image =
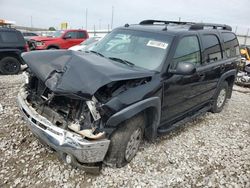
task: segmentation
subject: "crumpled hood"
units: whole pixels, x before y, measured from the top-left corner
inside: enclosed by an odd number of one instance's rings
[[[140,78],[151,77],[155,72],[136,67],[130,67],[126,65],[119,63],[97,55],[92,53],[88,53],[76,52],[69,50],[58,50],[54,51],[48,50],[43,51],[36,51],[24,53],[22,56],[25,62],[26,62],[32,73],[36,75],[40,80],[44,82],[47,87],[54,92],[58,94],[66,95],[70,95],[76,97],[85,98],[89,98],[101,87],[105,85],[114,81],[127,80]]]

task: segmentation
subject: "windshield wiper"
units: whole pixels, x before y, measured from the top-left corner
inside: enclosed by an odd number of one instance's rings
[[[114,57],[108,57],[109,59],[122,63],[130,66],[134,66],[135,64],[123,59],[118,58]]]
[[[89,52],[95,53],[96,54],[102,57],[104,57],[104,55],[96,51],[90,50]]]

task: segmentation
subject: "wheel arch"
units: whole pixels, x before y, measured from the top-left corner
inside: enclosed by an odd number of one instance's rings
[[[19,54],[21,53],[21,52],[17,50],[18,51],[6,51],[0,52],[0,61],[4,58],[8,57],[12,57],[17,59],[21,64],[25,64],[23,60],[20,56]]]
[[[236,69],[232,70],[231,70],[223,74],[220,79],[217,85],[217,88],[215,94],[213,98],[214,98],[216,94],[218,91],[219,86],[225,81],[228,83],[229,88],[228,95],[228,96],[226,97],[231,98],[232,94],[232,88],[236,77],[237,71]]]
[[[60,49],[60,46],[56,44],[52,44],[50,45],[45,49],[55,48]]]
[[[109,118],[106,123],[106,126],[110,127],[115,128],[122,124],[122,122],[123,122],[139,114],[140,113],[144,113],[145,115],[144,117],[146,118],[145,133],[146,138],[150,140],[154,139],[157,135],[157,129],[159,125],[160,121],[161,111],[161,101],[159,97],[152,97],[147,99],[143,100],[131,105],[116,113]]]
[[[236,77],[233,75],[232,75],[228,77],[224,80],[228,82],[229,89],[228,94],[228,96],[226,97],[231,98],[232,94],[232,90],[235,80]]]

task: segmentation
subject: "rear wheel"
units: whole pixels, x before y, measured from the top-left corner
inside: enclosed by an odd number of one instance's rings
[[[122,167],[124,166],[132,160],[135,156],[139,148],[141,142],[143,138],[144,132],[145,123],[144,116],[141,114],[138,115],[126,121],[113,133],[111,137],[111,141],[109,149],[104,162],[109,165],[117,167]]]
[[[211,111],[215,113],[217,113],[221,112],[226,102],[226,101],[228,94],[228,84],[226,81],[222,83],[219,88],[216,94],[215,100],[212,107]]]
[[[17,59],[13,57],[7,57],[3,58],[0,62],[0,71],[2,74],[9,75],[15,74],[19,73],[19,72],[21,68],[21,64],[18,59]]]

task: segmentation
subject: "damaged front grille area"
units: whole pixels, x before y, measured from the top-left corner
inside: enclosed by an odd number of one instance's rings
[[[26,110],[22,108],[22,112],[26,115],[27,118],[30,118],[31,122],[35,124],[39,127],[44,130],[48,130],[53,133],[57,135],[62,136],[62,133],[60,133],[48,127],[42,123],[31,117],[30,116]]]
[[[27,102],[35,109],[37,113],[49,120],[52,124],[58,127],[63,129],[72,131],[77,133],[84,137],[91,139],[98,139],[104,137],[104,132],[100,132],[101,117],[99,113],[96,108],[98,102],[93,96],[92,100],[87,101],[78,99],[73,99],[66,96],[56,94],[51,91],[46,87],[44,83],[34,76],[30,76],[28,85],[27,85],[29,93],[27,97]]]
[[[71,156],[73,160],[75,165],[88,171],[94,169],[98,170],[98,166],[96,166],[99,162],[103,161],[109,146],[110,141],[106,138],[102,139],[87,139],[87,137],[84,137],[69,130],[65,130],[54,125],[46,118],[38,113],[37,109],[33,108],[31,103],[27,101],[27,97],[31,94],[27,87],[28,86],[23,86],[18,94],[17,101],[19,107],[22,113],[24,118],[27,122],[28,126],[35,136],[39,138],[39,140],[54,149],[62,156]]]

